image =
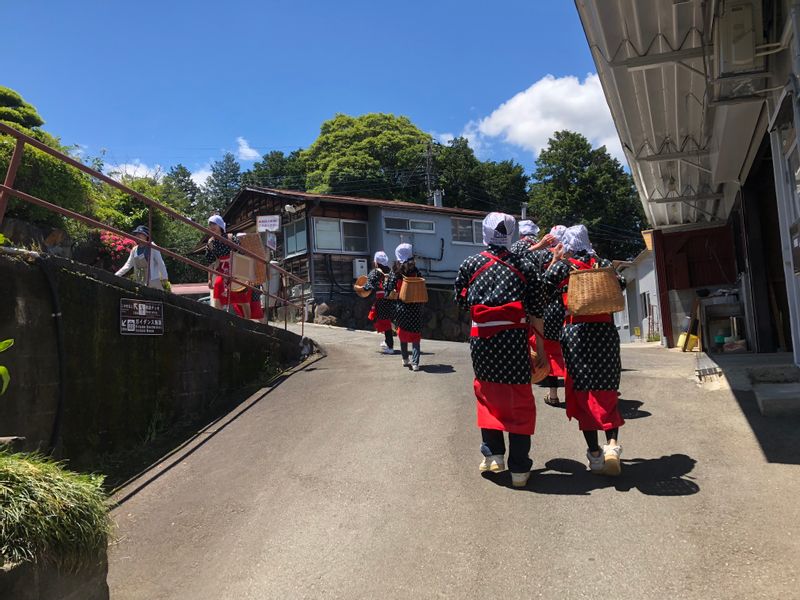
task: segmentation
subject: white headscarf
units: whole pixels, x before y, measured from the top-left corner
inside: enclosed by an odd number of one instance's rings
[[[484,245],[496,245],[509,247],[515,230],[516,222],[513,216],[504,213],[496,212],[492,212],[487,215],[483,221],[482,227],[483,233],[483,241]]]
[[[398,245],[395,251],[395,255],[397,260],[402,263],[409,261],[413,256],[413,249],[411,243],[403,243]]]
[[[574,253],[587,252],[592,255],[594,252],[592,245],[589,239],[588,230],[584,225],[580,224],[567,228],[562,241],[566,251],[571,251]]]
[[[556,243],[562,243],[564,235],[567,229],[564,225],[556,225],[551,228],[549,233],[556,239]]]
[[[226,230],[226,226],[225,222],[221,216],[216,214],[208,218],[208,223],[218,225],[224,234]]]
[[[540,231],[540,227],[531,220],[521,220],[519,223],[519,231],[521,236],[538,236]]]
[[[374,254],[374,262],[380,265],[388,267],[389,265],[389,259],[387,254],[383,251],[379,251]]]

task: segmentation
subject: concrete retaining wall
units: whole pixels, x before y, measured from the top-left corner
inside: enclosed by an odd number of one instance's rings
[[[14,338],[15,346],[0,355],[0,362],[10,370],[12,381],[6,394],[0,398],[0,436],[26,436],[25,449],[46,448],[58,418],[59,390],[64,389],[60,442],[57,455],[69,459],[71,469],[95,468],[97,456],[118,452],[142,443],[180,421],[217,415],[258,386],[277,367],[300,358],[299,336],[240,319],[194,301],[157,290],[143,288],[105,272],[61,258],[0,250],[0,340]],[[119,332],[119,309],[121,297],[164,301],[165,335],[156,337],[122,336]],[[59,358],[53,289],[60,305],[63,340],[64,382],[59,381]]]

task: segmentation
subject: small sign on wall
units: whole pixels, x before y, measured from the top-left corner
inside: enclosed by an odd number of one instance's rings
[[[266,238],[266,245],[270,250],[275,251],[277,250],[277,235],[273,232],[268,232]]]
[[[260,215],[256,217],[257,230],[259,233],[266,232],[276,232],[280,230],[281,223],[281,219],[280,215]]]
[[[120,334],[125,335],[164,335],[163,301],[150,301],[122,298],[120,302]]]

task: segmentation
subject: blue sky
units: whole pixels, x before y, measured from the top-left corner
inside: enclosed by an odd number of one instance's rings
[[[245,169],[257,155],[273,149],[288,151],[312,143],[322,121],[337,113],[387,112],[406,115],[421,128],[444,140],[452,135],[467,134],[481,158],[515,158],[531,171],[535,154],[555,128],[570,127],[584,132],[595,143],[607,143],[614,154],[616,137],[603,101],[596,71],[572,0],[512,0],[500,2],[440,0],[395,2],[278,0],[256,2],[205,0],[125,3],[93,0],[66,2],[28,0],[2,4],[0,19],[15,26],[4,30],[4,50],[0,55],[0,83],[16,90],[39,109],[49,130],[67,143],[81,144],[91,156],[106,148],[108,163],[167,167],[181,161],[201,179],[210,162],[227,150],[237,153]]]

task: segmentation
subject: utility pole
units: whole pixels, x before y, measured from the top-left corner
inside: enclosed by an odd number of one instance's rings
[[[433,202],[432,169],[432,143],[433,142],[429,141],[427,146],[426,157],[426,178],[427,198],[427,202],[430,206]]]

